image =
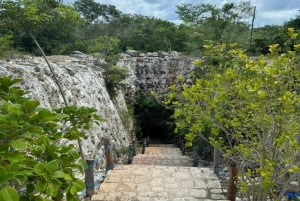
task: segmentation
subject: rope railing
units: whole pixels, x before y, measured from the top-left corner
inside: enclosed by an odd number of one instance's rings
[[[142,150],[142,154],[145,154],[146,147],[150,146],[149,145],[149,143],[150,139],[148,135],[147,137],[143,139]]]
[[[84,191],[78,193],[78,197],[80,201],[81,200],[87,197],[90,199],[95,192],[95,188],[96,188],[101,185],[102,182],[104,181],[108,171],[113,169],[115,165],[114,162],[114,157],[113,157],[115,149],[113,144],[109,143],[109,139],[104,142],[104,152],[100,153],[95,159],[88,159],[86,160],[87,164],[87,167],[85,171],[85,183],[86,187]],[[142,148],[145,152],[145,148],[150,145],[149,144],[149,136],[142,141],[132,141],[128,148],[128,164],[131,164],[133,160],[134,156],[136,156],[136,143],[143,143]],[[94,170],[95,166],[101,161],[103,160],[104,158],[106,162],[105,171],[99,175],[95,175]]]
[[[104,180],[106,176],[108,171],[113,169],[114,167],[114,161],[113,157],[114,145],[110,144],[108,140],[106,140],[104,144],[104,152],[100,153],[95,159],[87,159],[86,161],[88,166],[85,171],[85,181],[86,189],[83,191],[78,193],[79,200],[83,199],[83,198],[87,197],[91,198],[95,191],[95,188],[101,184]],[[104,159],[105,157],[106,165],[105,172],[104,172],[96,177],[96,179],[95,180],[94,168],[99,162],[100,160]]]
[[[200,156],[199,155],[200,145],[200,141],[199,137],[197,137],[193,140],[192,147],[188,149],[186,147],[186,141],[184,136],[177,136],[175,139],[175,144],[180,150],[182,154],[183,155],[187,154],[186,153],[191,156],[193,164],[193,167],[198,167],[199,165]]]

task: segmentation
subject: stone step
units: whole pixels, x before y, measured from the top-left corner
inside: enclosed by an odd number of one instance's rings
[[[167,147],[159,146],[156,147],[152,146],[148,146],[150,147],[146,147],[146,151],[145,154],[149,154],[166,155],[180,155],[181,153],[180,149],[176,148],[178,147],[172,146],[165,146]]]
[[[172,166],[192,166],[193,162],[192,159],[186,156],[178,155],[136,155],[138,156],[134,157],[132,164],[136,164],[153,165]]]
[[[139,154],[133,158],[133,164],[155,165],[170,166],[192,166],[192,160],[190,157],[182,155],[181,151],[176,147],[173,145],[157,145],[155,146],[153,145],[148,147],[147,146],[145,154]]]
[[[124,166],[117,166],[114,170],[109,172],[103,184],[101,184],[99,193],[91,198],[93,201],[108,200],[150,200],[148,201],[157,200],[204,200],[208,201],[213,200],[224,200],[224,192],[222,191],[220,183],[218,179],[209,168],[187,167],[143,165],[128,165]]]
[[[168,197],[164,197],[158,196],[160,197],[154,196],[137,196],[133,194],[131,195],[118,195],[112,196],[109,194],[100,194],[102,195],[97,195],[97,201],[226,201],[228,200],[220,199],[209,199],[205,198],[201,199],[202,198],[186,197],[174,197],[170,198]]]
[[[114,170],[108,172],[105,181],[101,184],[100,189],[97,194],[92,197],[92,201],[176,201],[194,201],[198,200],[203,201],[225,201],[224,192],[218,178],[210,168],[198,167],[192,167],[192,159],[187,156],[183,156],[178,148],[173,145],[152,145],[146,148],[146,153],[135,156],[132,165],[121,165],[114,168]]]

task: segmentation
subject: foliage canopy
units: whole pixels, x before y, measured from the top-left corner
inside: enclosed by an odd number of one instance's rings
[[[236,163],[240,171],[238,187],[242,196],[248,200],[260,201],[269,198],[273,200],[280,200],[286,187],[291,180],[299,177],[300,169],[299,162],[300,142],[296,140],[299,138],[300,102],[300,82],[299,60],[297,54],[300,48],[299,44],[293,45],[293,50],[283,51],[279,44],[270,45],[268,55],[257,58],[250,58],[241,50],[232,45],[221,44],[221,45],[205,45],[207,57],[205,61],[196,61],[195,63],[201,70],[202,74],[198,74],[194,84],[190,85],[184,84],[182,92],[178,95],[178,91],[175,86],[170,87],[173,91],[167,103],[172,102],[175,110],[174,115],[177,132],[183,132],[188,146],[192,145],[194,139],[198,137],[206,138],[203,134],[209,128],[210,134],[209,141],[215,147],[223,151],[225,158]],[[289,40],[285,44],[292,44],[298,34],[290,27],[288,33]]]
[[[90,128],[93,122],[100,120],[100,117],[95,113],[95,109],[84,107],[77,108],[73,106],[64,107],[53,111],[39,107],[39,102],[26,97],[27,92],[22,90],[17,85],[21,80],[3,76],[0,80],[0,169],[1,173],[0,178],[0,201],[32,200],[36,201],[59,200],[66,196],[67,201],[78,200],[77,192],[82,191],[85,186],[82,180],[76,177],[77,172],[82,174],[86,166],[85,161],[82,160],[75,146],[71,144],[60,144],[61,140],[65,139],[72,141],[84,136],[84,131]],[[67,127],[62,125],[70,125]]]

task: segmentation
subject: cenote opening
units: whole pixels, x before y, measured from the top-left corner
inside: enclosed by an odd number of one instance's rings
[[[156,100],[151,95],[145,96],[147,95],[140,95],[136,100],[134,107],[134,114],[136,118],[139,129],[137,133],[137,137],[138,141],[140,141],[148,136],[149,136],[150,140],[150,144],[168,144],[175,143],[175,137],[174,133],[175,125],[174,121],[171,117],[173,113],[173,111],[167,108]],[[199,144],[199,154],[200,158],[204,160],[210,161],[212,160],[213,152],[212,146],[206,141],[200,138],[198,142]],[[210,130],[206,128],[203,134],[207,139],[210,134]]]
[[[146,96],[147,95],[141,95],[136,99],[136,103],[134,107],[134,112],[137,119],[138,126],[140,129],[137,135],[138,140],[142,140],[144,138],[149,136],[151,144],[172,143],[174,142],[174,124],[171,116],[173,112],[160,103],[154,98],[150,95]]]

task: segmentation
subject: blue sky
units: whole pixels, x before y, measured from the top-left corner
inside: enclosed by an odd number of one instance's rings
[[[190,3],[196,5],[203,3],[208,3],[214,5],[221,6],[225,3],[233,2],[236,3],[242,0],[93,0],[96,2],[103,4],[111,4],[116,6],[120,10],[124,13],[141,14],[141,15],[152,16],[177,23],[180,23],[179,18],[175,11],[176,11],[176,5],[181,5],[185,3]],[[256,11],[255,27],[267,25],[282,25],[286,21],[299,15],[300,15],[300,0],[251,0],[251,4],[256,7]],[[76,0],[64,0],[65,3],[72,3]],[[251,20],[252,19],[248,19],[250,24]]]

